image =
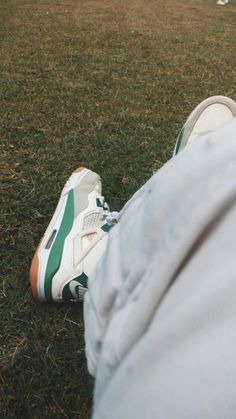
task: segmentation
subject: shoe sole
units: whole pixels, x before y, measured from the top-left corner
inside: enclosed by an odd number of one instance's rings
[[[199,104],[192,112],[187,119],[178,136],[176,142],[173,154],[174,157],[177,154],[186,146],[196,123],[205,109],[211,105],[218,104],[225,105],[229,109],[233,116],[236,116],[236,103],[231,99],[227,97],[223,96],[213,96],[206,99]]]
[[[77,187],[81,181],[84,177],[91,170],[80,167],[74,171],[66,183],[63,189],[55,211],[50,223],[49,224],[44,235],[41,240],[37,248],[32,261],[29,275],[30,279],[30,283],[32,291],[33,297],[36,301],[45,301],[49,300],[45,296],[45,275],[52,246],[56,238],[59,233],[65,213],[69,197],[69,191],[73,189],[76,185]],[[65,238],[68,232],[67,230],[63,232]]]

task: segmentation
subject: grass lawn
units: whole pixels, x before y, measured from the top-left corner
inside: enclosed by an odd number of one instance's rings
[[[0,307],[0,417],[21,419],[86,418],[91,415],[92,381],[86,370],[83,334],[83,310],[81,305],[54,306],[35,304],[32,299],[28,279],[28,270],[35,248],[53,213],[62,186],[73,170],[80,165],[87,166],[101,174],[104,186],[104,193],[113,209],[119,210],[126,201],[149,177],[156,170],[170,158],[179,128],[188,114],[199,101],[210,95],[223,94],[236,98],[236,0],[231,0],[227,7],[216,6],[215,0],[77,0],[0,0],[0,98],[0,168],[1,188],[0,229],[1,251]]]

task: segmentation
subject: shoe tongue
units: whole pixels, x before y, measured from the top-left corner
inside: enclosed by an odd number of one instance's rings
[[[88,278],[86,274],[82,273],[81,275],[75,278],[65,285],[63,289],[62,296],[63,301],[67,302],[74,301],[83,300],[84,295],[87,290],[87,284]]]

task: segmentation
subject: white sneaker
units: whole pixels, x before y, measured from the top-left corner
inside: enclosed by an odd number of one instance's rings
[[[216,4],[221,5],[225,5],[226,3],[226,1],[224,0],[218,0],[216,3]]]
[[[95,173],[90,170],[83,168],[78,168],[71,176],[62,191],[61,196],[54,214],[50,223],[37,249],[31,264],[30,273],[30,279],[31,287],[34,299],[38,301],[60,302],[65,301],[77,301],[82,299],[87,289],[87,281],[98,261],[102,256],[105,250],[107,242],[107,233],[116,221],[118,213],[110,213],[109,208],[101,194],[101,184],[100,177]],[[105,220],[109,217],[109,223]]]
[[[227,97],[221,96],[214,96],[208,98],[202,102],[194,109],[181,129],[177,138],[173,155],[178,154],[186,145],[191,143],[195,141],[199,138],[217,130],[221,126],[231,119],[236,117],[236,103],[231,99]]]

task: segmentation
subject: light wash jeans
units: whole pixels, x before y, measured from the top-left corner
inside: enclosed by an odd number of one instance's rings
[[[93,419],[236,419],[236,118],[214,133],[196,141],[167,163],[135,194],[122,210],[119,222],[110,232],[106,253],[89,281],[89,287],[84,304],[86,352],[89,372],[95,377]]]

